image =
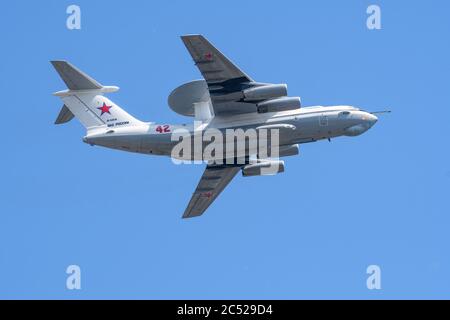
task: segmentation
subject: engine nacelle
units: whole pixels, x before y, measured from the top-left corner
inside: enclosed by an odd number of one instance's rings
[[[276,112],[281,111],[293,110],[301,108],[301,101],[300,97],[281,97],[283,98],[279,98],[265,101],[262,102],[257,105],[257,109],[258,113]]]
[[[244,177],[259,176],[269,176],[284,172],[285,168],[284,161],[270,160],[265,160],[254,164],[250,164],[242,168],[242,174]]]
[[[279,155],[277,156],[282,157],[295,156],[299,155],[299,145],[297,144],[293,144],[295,145],[284,146],[280,146],[279,149]]]
[[[257,101],[277,98],[287,96],[287,84],[268,84],[260,86],[251,88],[243,91],[244,99],[246,101]]]

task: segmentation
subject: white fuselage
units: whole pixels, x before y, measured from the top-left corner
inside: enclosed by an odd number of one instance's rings
[[[348,106],[336,106],[332,107],[307,107],[295,110],[260,114],[256,113],[242,114],[224,117],[216,116],[208,122],[200,124],[191,124],[173,125],[150,123],[146,123],[142,125],[129,125],[110,127],[104,126],[89,130],[83,141],[87,143],[125,151],[147,154],[171,156],[172,149],[179,142],[172,139],[173,133],[182,130],[193,133],[194,129],[204,131],[213,128],[222,131],[229,129],[257,129],[262,127],[281,128],[288,128],[279,132],[279,146],[285,146],[306,143],[343,136],[357,136],[369,130],[377,121],[377,117],[370,113]]]

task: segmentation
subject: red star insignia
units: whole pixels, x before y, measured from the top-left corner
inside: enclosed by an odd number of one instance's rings
[[[205,192],[207,193],[203,193],[203,197],[208,198],[208,199],[212,197],[213,195],[213,193],[211,192]]]
[[[101,116],[106,113],[111,114],[110,112],[110,108],[111,110],[112,106],[107,106],[106,103],[103,103],[103,106],[96,109],[102,110],[101,111]]]
[[[212,53],[209,52],[204,55],[204,56],[206,60],[212,60],[213,56]]]

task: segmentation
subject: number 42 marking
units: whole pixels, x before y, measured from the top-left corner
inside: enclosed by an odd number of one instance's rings
[[[156,132],[161,133],[169,133],[171,132],[170,127],[169,125],[165,125],[163,126],[157,126],[156,131]]]

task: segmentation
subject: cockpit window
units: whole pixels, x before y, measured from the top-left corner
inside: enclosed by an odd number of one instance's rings
[[[350,115],[351,114],[350,111],[344,111],[340,113],[339,116],[342,117],[346,117]]]

